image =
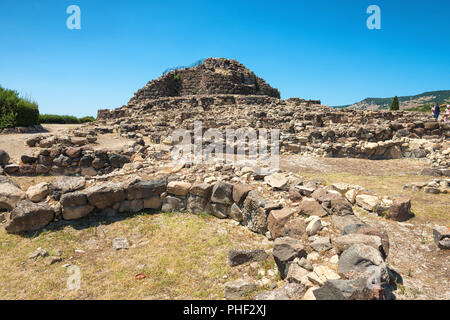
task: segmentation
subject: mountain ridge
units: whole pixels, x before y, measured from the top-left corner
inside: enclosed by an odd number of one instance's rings
[[[442,104],[450,104],[450,90],[438,90],[434,91],[430,91],[415,95],[405,96],[398,96],[400,104],[400,110],[401,110],[439,103]],[[359,110],[376,110],[389,109],[394,98],[395,97],[385,98],[376,98],[370,97],[353,104],[340,106],[333,106],[333,108],[349,108]]]

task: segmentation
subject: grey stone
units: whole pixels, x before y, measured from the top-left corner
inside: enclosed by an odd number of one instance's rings
[[[42,228],[49,224],[54,219],[55,213],[53,209],[49,205],[45,203],[39,203],[37,204],[27,200],[24,200],[19,202],[10,215],[10,219],[5,227],[6,231],[9,233],[18,233],[37,230]]]
[[[286,278],[288,271],[290,265],[295,258],[300,258],[308,256],[303,245],[299,240],[288,237],[282,237],[276,239],[274,243],[273,255],[282,279]]]

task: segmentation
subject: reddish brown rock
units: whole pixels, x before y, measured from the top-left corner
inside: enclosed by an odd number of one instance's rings
[[[293,216],[294,212],[294,211],[289,208],[283,208],[285,209],[271,211],[268,218],[268,228],[273,239],[283,236],[284,232],[284,227],[287,221]]]
[[[300,214],[304,215],[313,216],[317,216],[322,217],[327,215],[327,213],[319,203],[315,200],[311,198],[304,198],[300,204]]]
[[[411,208],[411,201],[409,198],[403,197],[402,198],[396,199],[395,199],[393,203],[390,207],[388,211],[388,215],[390,219],[397,221],[405,221],[411,218],[412,214],[410,210]]]
[[[233,189],[233,201],[236,203],[243,203],[243,202],[248,194],[252,189],[250,185],[244,184],[234,184]]]

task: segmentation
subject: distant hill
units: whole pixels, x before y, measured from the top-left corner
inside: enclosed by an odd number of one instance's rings
[[[400,110],[409,109],[416,109],[419,107],[430,105],[438,103],[443,104],[450,104],[450,90],[443,90],[441,91],[436,91],[426,92],[418,95],[410,96],[405,96],[399,97],[400,106]],[[367,98],[359,102],[350,105],[340,106],[336,106],[333,108],[350,108],[360,110],[376,110],[389,109],[394,97],[389,98]]]

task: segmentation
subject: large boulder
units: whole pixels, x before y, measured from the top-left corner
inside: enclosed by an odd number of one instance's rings
[[[275,189],[279,189],[284,190],[288,187],[288,182],[289,182],[285,175],[281,173],[276,173],[265,177],[264,180],[268,185]]]
[[[405,221],[411,218],[412,217],[411,208],[411,201],[409,198],[403,197],[401,198],[395,199],[392,204],[389,208],[388,213],[389,218],[396,221]]]
[[[296,239],[288,237],[282,237],[276,239],[274,243],[273,256],[278,267],[279,272],[282,279],[286,278],[289,268],[290,264],[297,258],[301,259],[302,257],[306,258],[307,254],[304,247],[300,241]]]
[[[295,213],[292,209],[288,208],[283,208],[285,209],[278,210],[274,210],[270,211],[270,213],[268,217],[268,228],[273,239],[280,237],[284,235],[284,227],[285,225],[294,214]]]
[[[338,264],[338,270],[339,274],[343,275],[347,278],[370,277],[375,277],[375,280],[381,283],[385,283],[389,281],[389,276],[386,264],[379,250],[363,244],[354,244],[344,251],[340,256]]]
[[[172,195],[179,196],[185,198],[191,188],[191,184],[189,182],[179,181],[172,181],[168,183],[167,188],[167,192]]]
[[[233,196],[233,201],[238,204],[242,204],[245,199],[250,191],[252,190],[251,186],[246,184],[234,184],[233,187],[233,193],[232,198]]]
[[[352,233],[353,234],[348,234],[336,238],[333,243],[335,248],[338,255],[350,247],[355,244],[362,244],[373,247],[378,250],[383,251],[382,243],[380,237],[371,235]]]
[[[87,198],[86,194],[82,192],[76,191],[78,192],[66,193],[61,197],[60,201],[62,208],[62,215],[65,220],[73,220],[81,218],[86,216],[94,210],[94,206],[90,205]]]
[[[86,195],[88,200],[91,205],[99,209],[104,209],[110,207],[114,204],[122,201],[126,199],[126,194],[123,185],[119,183],[107,183],[91,187],[85,190]]]
[[[390,243],[388,234],[386,230],[381,228],[368,225],[361,222],[362,223],[350,224],[345,226],[342,230],[342,235],[354,234],[360,234],[379,237],[381,239],[382,249],[382,253],[386,259],[389,254]]]
[[[356,196],[356,204],[360,207],[370,212],[376,212],[377,204],[378,206],[379,199],[378,197],[373,195],[362,194]]]
[[[218,203],[226,205],[231,205],[233,202],[233,195],[232,197],[233,189],[233,185],[229,183],[221,181],[218,181],[214,186],[212,190],[211,201],[215,203]]]
[[[136,180],[132,182],[132,183],[128,185],[127,192],[127,200],[144,199],[149,198],[154,196],[158,196],[165,192],[167,188],[167,182],[163,178],[159,180],[148,181]]]
[[[9,154],[5,151],[0,149],[0,165],[5,165],[9,163],[10,158]]]
[[[299,208],[300,210],[300,214],[310,216],[314,216],[323,217],[327,215],[328,214],[324,209],[315,199],[311,198],[303,198],[303,199],[300,204]]]
[[[49,193],[49,187],[48,183],[44,182],[43,182],[36,185],[32,186],[29,187],[26,193],[28,199],[33,202],[39,202],[45,198]]]
[[[49,224],[54,219],[55,213],[54,209],[45,203],[39,203],[37,204],[27,200],[24,200],[19,202],[12,212],[11,211],[10,219],[5,227],[6,231],[10,233],[18,233],[37,230],[42,228]]]
[[[13,209],[19,201],[23,200],[26,196],[25,192],[20,189],[19,186],[14,183],[6,177],[0,175],[0,209],[4,209],[9,210]]]
[[[86,181],[84,177],[76,177],[62,176],[58,176],[54,180],[49,187],[50,188],[50,192],[53,198],[59,200],[62,194],[76,191],[84,188],[86,184]]]

